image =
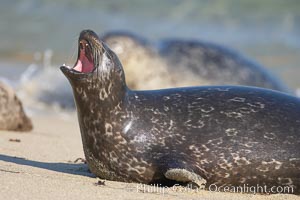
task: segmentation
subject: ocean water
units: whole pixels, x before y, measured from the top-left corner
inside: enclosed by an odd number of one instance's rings
[[[89,28],[100,34],[108,31],[123,30],[134,32],[155,41],[164,38],[189,38],[213,42],[233,48],[241,52],[248,57],[259,62],[279,76],[290,87],[294,90],[300,92],[300,0],[294,0],[193,0],[189,1],[171,0],[162,1],[158,0],[145,1],[131,0],[112,0],[108,1],[90,0],[81,0],[77,1],[69,0],[2,0],[0,4],[0,78],[15,87],[27,107],[36,107],[36,105],[68,108],[72,108],[73,101],[70,96],[71,90],[65,78],[59,70],[59,66],[64,63],[74,65],[77,48],[77,38],[80,31]]]

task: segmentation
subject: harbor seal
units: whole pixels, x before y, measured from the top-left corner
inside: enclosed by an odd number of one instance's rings
[[[169,66],[176,65],[182,70],[189,69],[196,74],[201,74],[202,78],[206,80],[219,80],[214,84],[225,85],[240,85],[260,87],[276,90],[289,93],[291,92],[285,84],[277,77],[275,75],[259,64],[235,51],[226,47],[212,43],[194,40],[167,39],[161,41],[159,45],[159,52],[161,56],[167,60]]]
[[[156,45],[151,43],[146,39],[132,33],[118,31],[120,32],[110,32],[105,34],[101,37],[106,44],[117,54],[124,68],[127,79],[128,86],[133,89],[156,89],[187,86],[212,85],[241,85],[262,87],[289,93],[291,92],[286,85],[281,82],[276,76],[257,63],[246,58],[239,53],[229,48],[217,44],[196,40],[168,39],[160,40]]]
[[[28,131],[32,130],[33,126],[31,121],[26,115],[23,109],[22,103],[16,95],[12,88],[8,86],[1,82],[0,83],[0,130],[19,131]]]
[[[83,30],[79,37],[78,59],[73,68],[66,66],[61,66],[61,70],[68,79],[72,87],[77,110],[84,152],[89,167],[92,173],[103,179],[128,182],[151,183],[170,180],[174,181],[195,183],[200,185],[206,182],[206,189],[211,185],[222,186],[270,186],[288,186],[293,187],[293,193],[300,193],[300,99],[296,97],[272,90],[253,87],[235,86],[209,86],[178,88],[144,91],[131,90],[127,87],[122,66],[116,54],[103,43],[92,30]]]

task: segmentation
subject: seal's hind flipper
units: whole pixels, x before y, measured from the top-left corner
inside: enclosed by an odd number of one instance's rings
[[[193,172],[189,171],[185,169],[175,168],[174,168],[167,170],[164,174],[164,176],[168,179],[180,182],[189,183],[187,184],[195,185],[195,184],[200,188],[204,188],[207,181],[204,179],[199,175]]]

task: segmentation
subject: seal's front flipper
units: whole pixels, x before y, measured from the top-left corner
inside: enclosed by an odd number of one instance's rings
[[[164,176],[168,179],[180,182],[188,183],[188,185],[192,185],[193,188],[195,185],[201,189],[204,189],[206,182],[206,180],[204,179],[199,175],[193,172],[189,171],[185,169],[175,168],[171,169],[168,169],[164,174]]]

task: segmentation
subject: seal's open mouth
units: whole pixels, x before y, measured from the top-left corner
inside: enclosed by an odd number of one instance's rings
[[[90,44],[85,40],[80,40],[79,43],[78,58],[76,63],[74,67],[72,68],[75,70],[82,73],[88,73],[93,71],[95,67],[94,64],[94,60],[92,50]]]
[[[74,67],[70,67],[65,65],[62,66],[61,69],[65,75],[74,77],[75,76],[79,78],[80,77],[85,77],[95,71],[99,64],[99,58],[100,58],[103,51],[103,46],[97,34],[90,30],[85,30],[80,33],[78,44],[78,57]]]

